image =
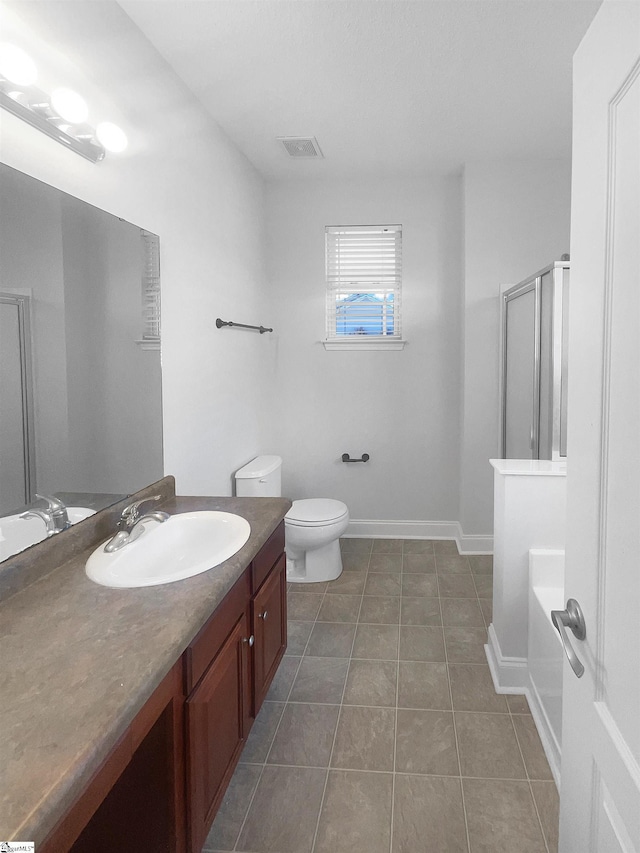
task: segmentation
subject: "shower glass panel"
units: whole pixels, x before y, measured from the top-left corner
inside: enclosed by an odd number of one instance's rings
[[[552,459],[554,425],[553,420],[554,415],[553,396],[554,392],[553,383],[553,283],[551,271],[546,271],[540,278],[540,388],[539,405],[540,409],[539,420],[539,459]]]
[[[0,514],[9,512],[31,501],[33,486],[33,453],[31,423],[30,361],[28,348],[29,334],[29,297],[0,293],[0,432],[2,443],[0,455]]]
[[[535,426],[538,405],[537,400],[537,322],[536,318],[537,292],[535,285],[529,285],[514,294],[506,301],[505,346],[506,365],[504,395],[504,418],[505,458],[529,459],[537,457],[537,437]]]

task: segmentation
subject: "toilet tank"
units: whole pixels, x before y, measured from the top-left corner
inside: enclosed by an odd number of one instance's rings
[[[274,455],[263,455],[257,457],[237,471],[235,475],[236,487],[236,496],[265,497],[281,497],[281,471],[282,461],[281,457]]]

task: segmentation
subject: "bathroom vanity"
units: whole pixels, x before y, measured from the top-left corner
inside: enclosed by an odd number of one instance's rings
[[[84,563],[97,543],[108,537],[125,502],[80,523],[66,541],[53,542],[48,572],[45,542],[14,558],[31,565],[28,581],[21,589],[11,565],[0,566],[0,592],[13,592],[0,606],[3,630],[1,727],[6,736],[0,749],[4,780],[0,810],[0,834],[9,840],[34,841],[40,853],[134,849],[142,851],[201,851],[250,729],[286,647],[286,592],[283,518],[291,503],[284,499],[174,497],[171,478],[165,478],[162,508],[169,513],[214,510],[237,513],[251,524],[251,537],[239,552],[216,568],[181,582],[137,589],[111,589],[94,584],[84,574]],[[157,484],[135,497],[159,492]]]

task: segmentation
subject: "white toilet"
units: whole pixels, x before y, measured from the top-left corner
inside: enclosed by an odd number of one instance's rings
[[[309,583],[334,580],[342,573],[342,565],[339,538],[346,530],[349,522],[348,508],[343,502],[331,499],[303,499],[294,501],[291,508],[285,517],[285,544],[287,559],[287,581],[299,583]],[[281,497],[281,457],[273,455],[264,455],[256,458],[236,472],[236,496]]]

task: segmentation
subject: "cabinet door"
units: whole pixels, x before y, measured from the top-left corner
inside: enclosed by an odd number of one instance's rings
[[[286,647],[286,631],[287,627],[286,608],[286,561],[283,553],[256,594],[253,601],[253,632],[255,636],[255,643],[253,648],[254,662],[254,714],[257,714]]]
[[[249,621],[246,612],[237,623],[197,687],[186,702],[188,752],[187,801],[189,805],[189,837],[193,853],[200,851],[238,759],[250,726],[250,682],[248,648]]]

